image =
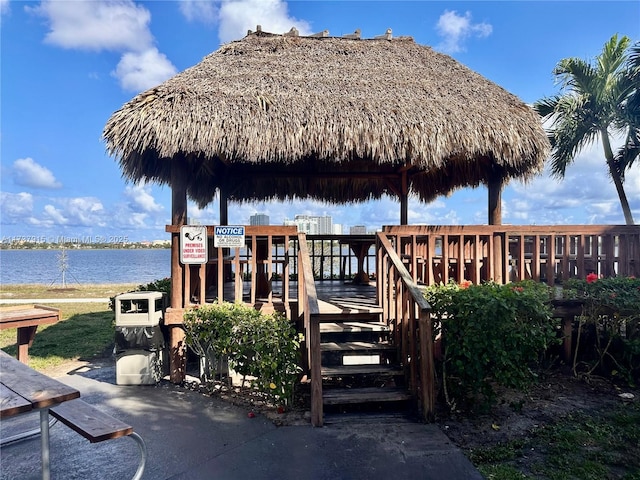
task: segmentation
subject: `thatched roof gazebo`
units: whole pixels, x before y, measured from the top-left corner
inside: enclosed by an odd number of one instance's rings
[[[241,40],[226,44],[197,64],[156,87],[139,94],[112,115],[102,132],[109,152],[118,159],[125,178],[170,185],[173,192],[172,225],[185,223],[187,196],[203,207],[221,193],[221,223],[227,223],[226,201],[310,198],[336,203],[360,202],[395,194],[400,198],[402,224],[407,224],[407,198],[412,193],[425,202],[464,186],[489,186],[489,223],[500,223],[500,188],[512,178],[528,178],[541,170],[550,146],[537,114],[515,96],[452,59],[406,37],[391,38],[390,32],[378,39],[359,39],[359,34],[338,38],[321,35],[300,38],[295,30],[282,36],[256,31]]]

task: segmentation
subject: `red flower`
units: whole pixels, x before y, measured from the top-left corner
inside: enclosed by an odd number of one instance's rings
[[[587,283],[591,283],[595,282],[598,278],[598,275],[595,273],[591,273],[587,275],[586,278]]]
[[[472,282],[468,280],[463,280],[460,284],[460,288],[463,289],[467,289],[471,284],[472,286]]]
[[[512,290],[518,292],[523,292],[524,290],[524,288],[519,286],[517,287],[513,287]]]

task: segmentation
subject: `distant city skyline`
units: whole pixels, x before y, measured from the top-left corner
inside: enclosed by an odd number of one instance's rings
[[[269,215],[262,213],[256,213],[249,218],[249,225],[256,226],[266,225],[270,225],[270,219]]]

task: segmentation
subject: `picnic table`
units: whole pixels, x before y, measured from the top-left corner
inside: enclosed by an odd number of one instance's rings
[[[37,305],[22,305],[0,308],[0,329],[17,328],[17,359],[23,363],[28,363],[28,349],[33,343],[38,326],[40,325],[56,323],[60,320],[60,309],[36,304]]]
[[[80,397],[80,392],[76,389],[36,371],[6,353],[0,350],[0,419],[33,411],[40,411],[40,417],[42,478],[48,480],[50,476],[49,453],[49,409],[57,405]]]

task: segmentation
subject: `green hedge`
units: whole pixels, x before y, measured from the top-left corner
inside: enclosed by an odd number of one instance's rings
[[[503,285],[489,283],[478,285],[467,283],[460,285],[453,283],[428,287],[426,291],[426,298],[431,305],[437,334],[442,333],[442,358],[437,367],[441,392],[450,409],[464,408],[475,408],[488,409],[496,400],[496,388],[500,386],[524,389],[534,381],[536,368],[551,345],[559,343],[558,331],[559,321],[552,318],[549,302],[550,291],[545,285],[529,281]]]
[[[281,314],[264,314],[247,305],[224,302],[205,305],[186,311],[184,317],[184,326],[187,344],[197,353],[206,359],[227,357],[230,367],[240,374],[252,378],[251,383],[256,389],[264,394],[271,403],[280,406],[292,405],[295,382],[301,370],[298,363],[299,339],[294,325]]]

